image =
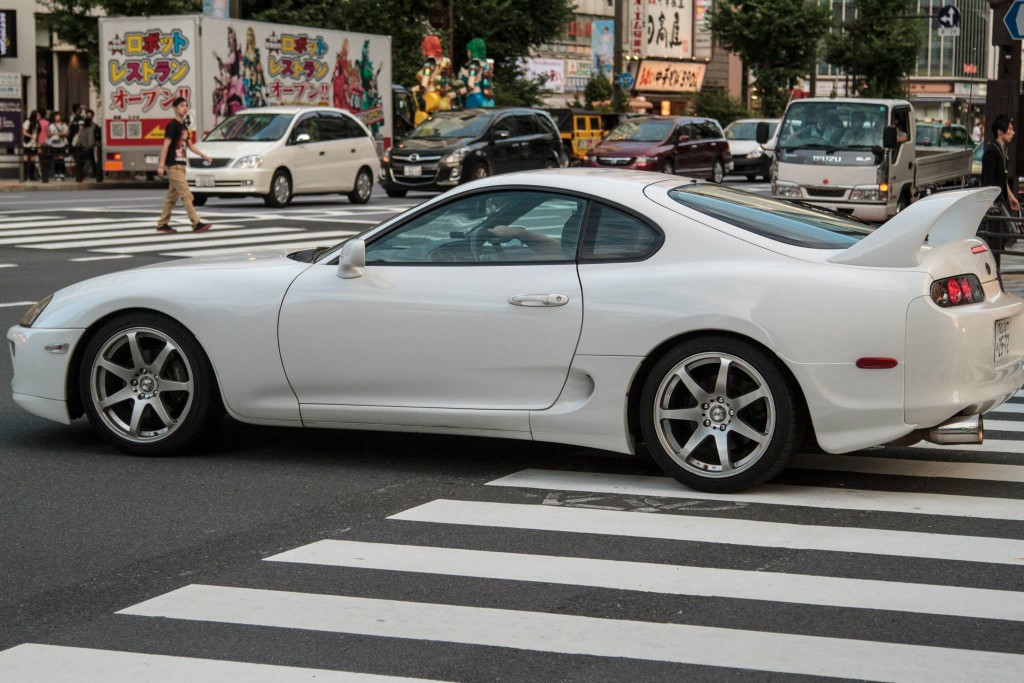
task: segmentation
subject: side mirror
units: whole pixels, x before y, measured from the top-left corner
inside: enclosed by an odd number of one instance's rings
[[[758,122],[756,130],[756,141],[762,145],[768,141],[770,136],[770,126],[768,122]]]
[[[306,133],[301,133],[296,135],[294,139],[294,144],[300,144],[305,143],[310,141],[310,135]]]
[[[689,142],[690,138],[689,136],[684,134],[680,134],[678,137],[678,142],[681,143]]]
[[[362,239],[352,238],[345,243],[339,255],[338,270],[337,274],[339,278],[346,279],[351,279],[361,277],[365,266],[365,243]]]
[[[500,129],[495,131],[493,137],[494,141],[504,140],[510,137],[511,135],[509,131],[504,129]]]
[[[898,134],[896,126],[886,126],[883,130],[883,145],[885,149],[894,149],[897,145],[897,138]]]

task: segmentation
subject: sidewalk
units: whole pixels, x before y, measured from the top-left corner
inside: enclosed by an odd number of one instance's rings
[[[11,192],[67,191],[90,189],[144,189],[167,190],[167,181],[148,181],[144,179],[133,179],[107,178],[102,182],[98,182],[91,178],[85,179],[80,184],[72,177],[61,181],[51,180],[46,183],[39,181],[24,181],[0,179],[0,193]]]

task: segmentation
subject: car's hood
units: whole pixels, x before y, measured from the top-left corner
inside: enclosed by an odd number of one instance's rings
[[[472,138],[407,138],[393,148],[393,153],[428,152],[445,153],[466,145],[472,142]]]
[[[275,248],[244,251],[242,247],[237,253],[205,257],[196,257],[158,263],[139,267],[134,269],[138,271],[155,270],[231,269],[247,269],[272,268],[291,265],[297,262],[288,258],[288,254],[296,251],[295,247],[289,248]],[[335,243],[337,239],[324,239],[324,247]]]
[[[642,155],[659,147],[662,143],[623,141],[604,141],[594,148],[593,153],[598,156],[637,156]]]
[[[729,140],[728,142],[730,153],[734,156],[746,156],[760,146],[756,140]]]
[[[213,141],[201,141],[200,145],[203,152],[214,158],[237,158],[248,155],[265,154],[276,145],[278,141],[266,142]]]

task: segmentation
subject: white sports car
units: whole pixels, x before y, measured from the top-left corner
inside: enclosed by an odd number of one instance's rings
[[[183,450],[226,411],[239,421],[269,425],[450,433],[559,442],[629,453],[643,445],[668,474],[697,490],[733,491],[763,482],[780,472],[807,436],[827,452],[838,453],[894,442],[980,443],[981,413],[1003,402],[1024,383],[1024,301],[1003,291],[988,247],[973,235],[996,190],[989,188],[941,193],[922,200],[877,229],[839,215],[711,184],[644,172],[561,170],[506,175],[456,188],[333,248],[175,261],[103,276],[64,289],[34,305],[8,335],[14,366],[13,399],[32,414],[66,423],[84,413],[105,438],[128,453],[157,455]]]

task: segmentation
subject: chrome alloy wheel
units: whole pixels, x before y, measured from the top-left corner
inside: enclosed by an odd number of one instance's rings
[[[106,341],[95,356],[89,374],[89,394],[97,414],[106,427],[119,437],[133,444],[145,444],[164,440],[177,430],[191,410],[196,389],[193,370],[189,361],[174,340],[161,331],[146,327],[131,327],[117,332]]]
[[[357,176],[355,189],[361,203],[366,203],[370,198],[372,190],[372,179],[368,173],[362,172]]]
[[[767,451],[774,437],[776,418],[775,399],[763,375],[743,358],[720,352],[704,352],[685,358],[667,373],[657,389],[654,419],[654,426],[659,442],[671,459],[685,470],[702,478],[722,478],[734,476],[752,467]]]
[[[725,173],[724,172],[724,166],[720,160],[715,160],[712,170],[712,182],[716,184],[720,184],[723,182]]]

